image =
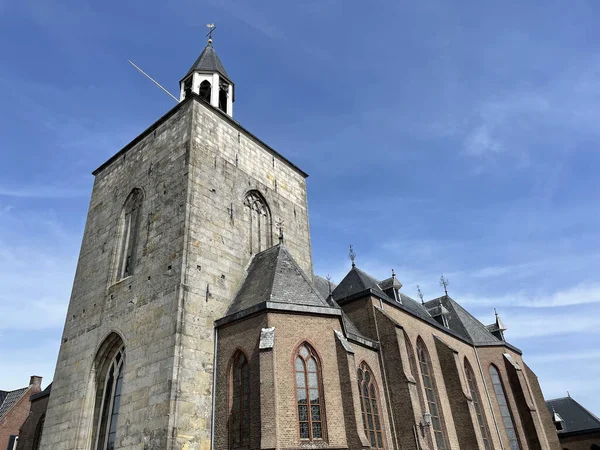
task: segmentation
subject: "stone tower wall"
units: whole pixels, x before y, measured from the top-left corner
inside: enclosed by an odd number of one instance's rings
[[[305,179],[304,174],[240,127],[226,115],[194,97],[193,101],[192,136],[188,178],[187,219],[184,254],[183,306],[184,312],[180,350],[181,361],[177,378],[179,395],[176,408],[177,448],[210,449],[214,346],[214,321],[224,316],[242,280],[251,257],[249,242],[249,221],[244,201],[247,191],[258,190],[267,202],[272,218],[272,244],[279,242],[275,223],[283,218],[286,246],[307,275],[312,279],[312,266]]]
[[[190,137],[191,103],[178,106],[97,171],[55,374],[41,448],[59,450],[90,449],[95,385],[92,368],[95,355],[104,339],[112,332],[119,334],[125,343],[126,360],[116,448],[125,449],[167,449],[178,313],[182,269],[187,180],[185,176]],[[115,254],[117,246],[118,224],[124,202],[133,188],[140,188],[144,193],[137,244],[137,264],[132,275],[115,283]]]

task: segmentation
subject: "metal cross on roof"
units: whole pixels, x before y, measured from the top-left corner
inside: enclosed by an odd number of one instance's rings
[[[279,242],[282,243],[283,243],[284,236],[283,232],[284,228],[284,221],[283,219],[279,219],[276,223],[276,227],[279,231]]]
[[[352,262],[352,267],[355,267],[355,259],[356,255],[351,244],[349,246],[349,258]]]
[[[419,285],[417,283],[417,289],[418,295],[420,299],[422,304],[424,305],[424,297]]]

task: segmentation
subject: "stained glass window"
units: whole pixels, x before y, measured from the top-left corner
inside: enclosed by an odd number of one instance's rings
[[[432,428],[438,450],[446,450],[446,441],[442,426],[442,417],[439,405],[438,396],[436,390],[435,381],[432,374],[431,365],[428,353],[423,342],[420,339],[417,343],[417,351],[423,384],[426,395],[426,399],[429,409],[429,413],[431,414]]]
[[[299,431],[300,439],[305,440],[319,440],[324,439],[324,434],[323,399],[320,380],[320,369],[317,357],[313,349],[307,344],[303,344],[297,348],[295,363],[295,373],[298,415]]]
[[[481,400],[472,369],[468,361],[465,359],[464,367],[474,407],[477,417],[479,427],[484,444],[486,450],[490,450],[491,448],[487,426],[482,408]]]
[[[371,448],[376,449],[384,449],[383,432],[376,385],[372,371],[364,361],[357,371],[358,386],[360,395],[364,430],[366,435],[369,440]]]
[[[491,376],[494,391],[501,414],[506,432],[510,445],[510,450],[521,450],[517,434],[515,428],[510,409],[499,373],[495,366],[491,365],[490,368],[490,378]]]
[[[234,360],[232,365],[231,382],[231,389],[232,395],[230,412],[231,410],[229,431],[230,435],[230,448],[235,449],[248,447],[250,442],[249,437],[250,420],[249,397],[249,373],[247,357],[241,352],[237,352],[234,356]]]

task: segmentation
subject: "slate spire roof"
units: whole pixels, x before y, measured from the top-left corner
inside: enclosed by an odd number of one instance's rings
[[[230,81],[230,79],[222,63],[216,53],[212,45],[211,40],[209,42],[200,55],[189,70],[184,77],[185,78],[193,72],[217,72],[225,78]]]
[[[354,264],[349,272],[334,290],[332,294],[336,300],[350,297],[364,292],[370,290],[374,293],[388,297],[379,285],[379,281],[368,274],[359,269]]]
[[[329,304],[317,290],[306,275],[294,260],[283,244],[278,244],[254,256],[248,268],[246,277],[234,298],[226,314],[231,315],[265,302],[282,303],[307,306],[330,308]]]
[[[563,425],[564,428],[560,435],[564,435],[570,433],[577,433],[596,432],[600,431],[600,419],[595,415],[569,396],[561,398],[553,399],[546,401],[546,405],[551,414],[554,412],[558,413],[564,422]]]

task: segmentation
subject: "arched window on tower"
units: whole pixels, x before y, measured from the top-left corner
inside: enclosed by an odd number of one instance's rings
[[[362,362],[357,371],[358,385],[361,403],[361,410],[363,419],[364,431],[370,443],[371,448],[376,449],[384,449],[383,428],[381,422],[381,412],[379,408],[379,403],[377,386],[372,371],[366,362]]]
[[[299,436],[302,441],[311,441],[324,439],[325,432],[324,409],[324,402],[321,384],[321,371],[319,361],[315,351],[308,343],[303,343],[296,349],[295,366],[295,372],[299,430]]]
[[[99,352],[95,366],[96,382],[96,395],[94,413],[94,424],[93,437],[95,450],[113,450],[116,444],[117,430],[123,381],[125,361],[125,348],[119,336],[113,333],[106,339]]]
[[[491,447],[489,437],[489,433],[486,420],[484,414],[478,388],[476,383],[474,373],[468,360],[465,357],[464,366],[465,372],[470,392],[477,418],[479,427],[484,444],[486,450],[490,450]]]
[[[510,445],[510,450],[521,450],[517,434],[515,428],[512,414],[506,396],[505,390],[497,368],[493,364],[490,367],[490,376],[492,380],[493,388],[503,421],[504,426]]]
[[[423,341],[418,337],[417,344],[417,355],[421,372],[421,376],[431,417],[433,431],[438,450],[446,450],[446,440],[444,433],[442,422],[443,418],[439,406],[439,398],[432,370],[430,357]]]
[[[207,80],[203,80],[200,85],[199,94],[200,98],[208,103],[210,103],[211,99],[211,83]]]
[[[227,111],[229,84],[225,83],[226,82],[221,82],[219,88],[219,98],[218,100],[219,102],[218,106],[220,110],[226,113],[229,111]]]
[[[240,449],[249,447],[250,442],[249,438],[250,430],[249,385],[249,374],[248,361],[246,356],[243,352],[239,351],[234,354],[232,361],[230,377],[230,414],[229,429],[230,449]]]
[[[116,277],[116,281],[127,277],[133,274],[134,269],[136,262],[136,254],[142,203],[143,201],[143,194],[140,188],[134,188],[129,195],[122,209],[119,227],[119,243],[117,251]]]
[[[272,246],[272,233],[271,216],[269,208],[262,195],[257,191],[254,190],[247,193],[244,204],[245,204],[247,217],[249,225],[249,253],[254,254],[258,253]]]

